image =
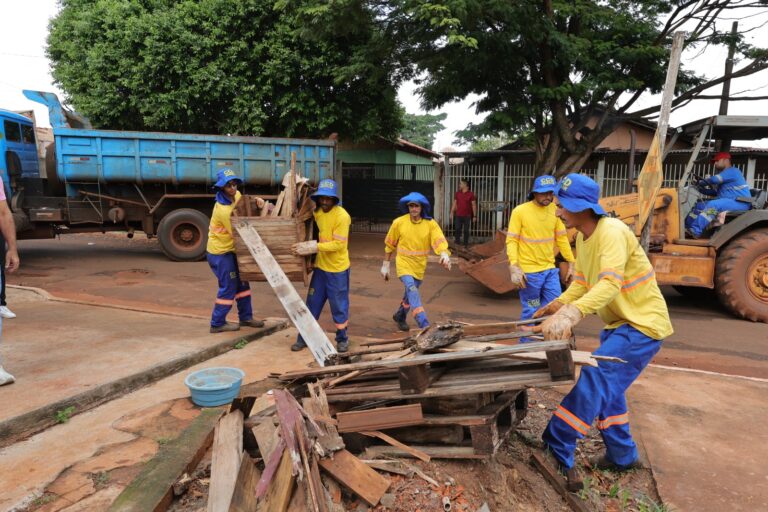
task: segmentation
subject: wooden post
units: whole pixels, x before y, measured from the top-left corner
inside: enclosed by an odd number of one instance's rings
[[[662,157],[664,149],[675,86],[678,73],[685,34],[682,30],[674,33],[674,36],[663,94],[657,130],[638,181],[638,190],[641,208],[638,219],[638,227],[640,231],[640,243],[644,250],[648,253],[650,242],[650,234],[653,221],[653,210],[658,192],[663,180]]]

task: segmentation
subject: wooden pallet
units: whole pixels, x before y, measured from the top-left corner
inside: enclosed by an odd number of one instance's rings
[[[515,426],[525,417],[527,402],[525,390],[516,390],[497,394],[492,402],[478,408],[474,413],[457,415],[450,414],[436,415],[425,415],[422,423],[417,427],[408,427],[411,429],[418,428],[422,436],[429,437],[429,429],[439,429],[447,427],[459,427],[466,437],[451,445],[439,444],[408,444],[411,449],[422,452],[432,458],[460,458],[481,459],[493,456]],[[394,446],[377,444],[366,448],[366,457],[376,459],[385,456],[414,456],[411,452]],[[400,430],[400,435],[397,430],[388,432],[391,436],[400,440],[404,435],[407,440],[407,431]]]
[[[311,267],[310,257],[291,256],[290,249],[293,244],[310,239],[312,234],[311,225],[297,218],[281,217],[238,217],[237,221],[241,221],[256,229],[270,252],[290,281],[295,282],[305,282]],[[263,281],[267,280],[259,265],[255,261],[236,229],[234,233],[235,247],[241,279],[248,281]]]

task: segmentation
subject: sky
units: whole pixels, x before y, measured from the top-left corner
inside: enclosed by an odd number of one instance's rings
[[[0,108],[11,110],[25,110],[34,109],[39,126],[49,126],[47,111],[43,106],[27,100],[20,91],[26,89],[54,92],[62,96],[61,91],[53,85],[49,70],[50,64],[45,55],[45,44],[48,22],[58,11],[58,0],[27,0],[20,2],[5,0],[0,26]],[[416,86],[412,83],[406,83],[400,89],[399,98],[409,113],[447,113],[446,129],[437,134],[432,150],[440,151],[449,146],[459,149],[467,149],[454,143],[454,132],[463,128],[468,124],[480,122],[484,116],[476,114],[473,104],[477,97],[449,104],[438,110],[426,112],[421,109]],[[712,47],[703,53],[687,52],[683,54],[683,65],[712,78],[721,76],[727,52],[726,48]],[[672,113],[669,126],[675,126],[717,114],[720,100],[698,100]],[[731,95],[768,96],[768,69],[751,76],[734,80],[731,85]],[[768,114],[768,100],[752,101],[734,101],[729,104],[729,115]],[[752,43],[762,47],[768,47],[768,26],[754,32],[750,39]],[[647,95],[636,103],[637,108],[659,104],[660,96]],[[768,22],[768,9],[749,20],[753,23]],[[735,144],[768,148],[768,138],[746,144]],[[721,89],[717,86],[705,92],[709,95],[718,95]],[[731,20],[724,19],[720,22],[726,27],[730,27]],[[737,61],[735,68],[740,68]]]

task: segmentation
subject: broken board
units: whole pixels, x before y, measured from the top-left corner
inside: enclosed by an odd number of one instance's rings
[[[289,317],[303,338],[318,364],[322,367],[326,365],[326,361],[337,353],[327,336],[310,312],[306,305],[264,243],[261,237],[254,227],[241,219],[233,220],[233,224],[280,301]]]

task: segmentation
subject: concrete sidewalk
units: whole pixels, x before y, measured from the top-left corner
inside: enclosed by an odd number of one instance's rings
[[[629,391],[630,419],[633,430],[644,445],[663,503],[675,511],[747,511],[768,510],[768,446],[765,442],[768,411],[765,398],[768,394],[768,381],[671,368],[649,367]]]
[[[272,318],[263,329],[244,328],[234,333],[209,334],[207,318],[180,317],[114,308],[82,305],[45,299],[45,294],[8,287],[8,299],[19,318],[4,321],[1,349],[5,368],[17,378],[17,382],[0,388],[0,447],[55,424],[57,412],[72,407],[76,414],[229,350],[241,339],[251,340],[287,326],[286,320]]]

